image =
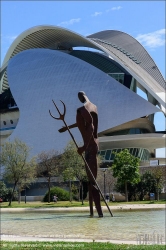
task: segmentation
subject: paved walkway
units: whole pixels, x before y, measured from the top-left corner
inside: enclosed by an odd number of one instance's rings
[[[105,242],[116,244],[124,244],[139,245],[141,244],[142,246],[143,242],[142,239],[134,240],[136,241],[120,240],[95,240],[95,241],[91,239],[71,239],[67,239],[61,238],[63,239],[57,238],[59,239],[48,237],[33,237],[27,236],[9,235],[1,235],[1,241],[11,241],[22,242],[22,241],[26,242],[30,241],[35,242],[35,241],[50,242],[81,242],[79,243],[86,242],[96,242],[107,243]],[[166,244],[163,240],[162,242],[159,242],[158,244],[163,245],[165,245]],[[153,245],[153,242],[148,242],[148,245]],[[156,243],[157,245],[157,241]]]
[[[89,211],[89,207],[54,207],[50,208],[2,208],[1,207],[0,212],[21,212],[26,212],[30,211],[35,212],[41,211],[42,212],[46,212],[50,211],[51,212],[55,211],[60,212],[82,212]],[[109,206],[111,211],[128,210],[139,210],[156,209],[166,209],[166,204],[124,204],[126,205]],[[108,210],[106,206],[102,206],[103,211],[107,211]]]
[[[94,240],[90,239],[63,239],[65,238],[59,239],[58,237],[58,239],[47,237],[31,237],[25,236],[9,235],[1,235],[1,240],[6,241],[38,241],[45,241],[51,242],[49,241],[56,242],[63,242],[61,241],[68,242],[94,242]],[[112,240],[95,240],[95,242],[107,242],[117,244],[132,244],[134,245],[139,244],[139,241],[128,241]]]

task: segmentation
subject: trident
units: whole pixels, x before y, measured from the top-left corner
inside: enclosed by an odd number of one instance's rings
[[[52,99],[52,101],[58,112],[60,116],[59,117],[59,118],[56,117],[51,114],[50,109],[49,112],[52,118],[56,119],[57,120],[62,120],[64,123],[69,133],[75,144],[78,150],[78,146],[68,126],[65,121],[66,107],[63,101],[60,100],[62,103],[64,107],[64,112],[62,115],[54,101]],[[97,187],[104,201],[106,206],[107,206],[108,210],[113,218],[113,215],[103,195],[99,187],[97,181],[96,183],[96,179],[95,179],[93,174],[86,160],[82,154],[81,155],[81,156],[85,164],[86,165],[89,172],[92,177],[92,178],[95,183],[95,184]]]

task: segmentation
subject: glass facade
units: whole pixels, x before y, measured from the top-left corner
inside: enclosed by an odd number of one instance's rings
[[[109,77],[110,76],[122,84],[124,84],[124,75],[126,74],[122,73],[108,73]]]
[[[136,157],[137,157],[142,161],[149,161],[150,155],[149,151],[147,149],[141,148],[128,148],[128,149],[130,153],[131,154]],[[106,149],[108,150],[103,150],[99,151],[99,153],[101,156],[104,162],[105,161],[109,161],[109,162],[114,160],[115,154],[114,156],[114,152],[118,153],[123,150],[125,149]]]
[[[0,110],[12,108],[10,107],[17,107],[17,105],[14,99],[10,90],[10,88],[9,88],[6,90],[1,94],[0,95]]]
[[[131,128],[129,129],[121,130],[113,132],[111,132],[103,135],[108,136],[123,135],[132,134],[141,134],[150,133],[149,130],[141,128]]]

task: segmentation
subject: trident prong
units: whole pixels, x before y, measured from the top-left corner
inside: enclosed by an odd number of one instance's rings
[[[62,103],[64,107],[64,112],[62,115],[61,113],[55,102],[53,100],[51,101],[55,104],[54,105],[56,108],[60,116],[59,118],[56,117],[52,115],[50,109],[49,112],[52,118],[59,120],[63,120],[64,122],[64,118],[66,113],[66,107],[63,101],[60,100]]]

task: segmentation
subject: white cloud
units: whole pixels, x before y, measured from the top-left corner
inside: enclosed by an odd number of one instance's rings
[[[139,34],[136,38],[139,42],[145,46],[149,47],[150,48],[155,48],[161,46],[163,46],[164,45],[166,41],[165,39],[166,29],[159,29],[161,30],[157,30],[157,31],[145,34]]]
[[[117,7],[112,7],[111,9],[112,11],[117,10],[119,10],[123,7],[119,6]]]
[[[16,39],[17,35],[12,35],[14,36],[7,36],[6,38],[12,41]]]
[[[76,18],[78,19],[71,19],[68,21],[61,22],[61,23],[57,25],[66,25],[64,26],[73,25],[75,23],[76,23],[80,22],[81,18]]]
[[[101,13],[103,12],[95,12],[95,13],[91,15],[91,16],[95,17],[103,14]]]
[[[1,42],[3,43],[6,42],[4,43],[8,42],[11,43],[12,42],[16,39],[17,35],[1,35]]]
[[[106,12],[108,12],[122,9],[122,6],[116,6],[118,7],[113,7],[110,9],[106,10]]]

